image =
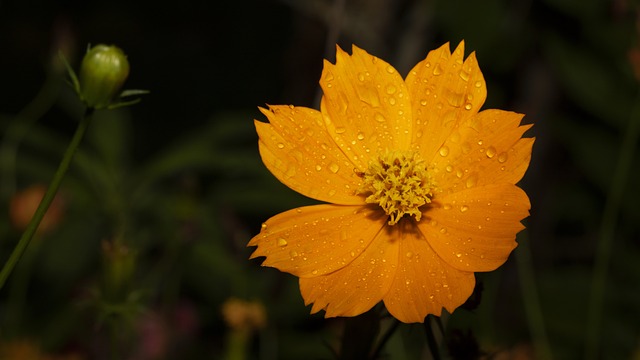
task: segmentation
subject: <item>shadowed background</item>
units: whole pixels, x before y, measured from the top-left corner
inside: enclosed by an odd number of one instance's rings
[[[537,137],[530,169],[520,184],[531,197],[532,209],[518,247],[507,263],[495,272],[477,275],[484,288],[478,309],[460,309],[447,319],[447,341],[455,349],[479,349],[486,354],[532,358],[548,344],[555,358],[571,359],[583,357],[595,262],[607,270],[598,332],[603,359],[640,357],[640,227],[639,199],[640,167],[634,139],[624,141],[631,121],[640,122],[638,95],[640,60],[638,40],[640,5],[632,0],[517,0],[458,1],[388,0],[277,0],[150,2],[0,1],[0,261],[5,262],[21,233],[10,221],[10,200],[20,189],[49,182],[83,109],[68,85],[56,54],[60,49],[76,69],[88,44],[115,44],[127,53],[132,71],[125,87],[151,90],[139,105],[98,114],[61,188],[61,215],[53,229],[37,236],[0,295],[0,352],[19,344],[36,352],[93,359],[108,358],[112,328],[124,334],[116,347],[124,359],[231,358],[233,331],[223,319],[222,304],[232,297],[261,302],[266,310],[266,325],[244,343],[248,358],[273,359],[330,358],[340,335],[341,321],[308,315],[294,277],[261,267],[245,246],[267,218],[289,208],[313,203],[283,186],[268,173],[259,157],[253,119],[265,120],[256,108],[270,103],[317,107],[322,58],[334,61],[336,44],[349,51],[353,43],[392,64],[404,75],[433,48],[465,40],[466,52],[475,51],[489,89],[485,106],[526,113],[524,122],[536,124],[526,135]],[[391,359],[424,355],[422,326],[402,326],[390,341],[386,353]],[[631,171],[616,176],[625,142]],[[126,246],[124,253],[107,249],[114,238]],[[112,302],[126,304],[116,310],[104,308]],[[596,258],[611,249],[610,261]],[[120,270],[119,281],[106,275]]]

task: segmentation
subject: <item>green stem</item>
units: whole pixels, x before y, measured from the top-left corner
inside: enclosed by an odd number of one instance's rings
[[[531,335],[536,357],[542,359],[552,359],[552,354],[548,338],[546,331],[539,299],[531,258],[531,253],[527,233],[525,232],[519,234],[518,249],[515,253],[524,306],[530,333]]]
[[[0,273],[0,291],[9,276],[25,251],[53,200],[67,171],[75,153],[87,129],[93,114],[93,109],[90,108],[86,110],[84,115],[80,122],[72,139],[64,154],[60,164],[54,175],[48,188],[34,215],[20,239]]]
[[[436,338],[434,331],[433,331],[431,319],[436,316],[430,314],[426,318],[423,324],[424,326],[427,339],[427,344],[433,359],[436,360],[440,360],[441,358],[439,348],[440,348],[438,340]]]
[[[613,176],[613,180],[608,194],[603,212],[599,239],[596,251],[591,290],[587,318],[587,328],[585,348],[585,359],[591,360],[598,358],[600,350],[600,335],[604,296],[606,289],[607,276],[615,233],[616,224],[628,177],[632,165],[640,128],[640,91],[636,99],[635,105],[630,115],[630,119],[621,144],[620,153]]]

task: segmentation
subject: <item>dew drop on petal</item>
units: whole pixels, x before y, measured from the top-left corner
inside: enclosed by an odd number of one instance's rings
[[[332,164],[329,164],[329,169],[332,173],[336,173],[338,172],[340,168],[338,164],[334,163],[330,163]]]
[[[390,65],[386,67],[386,71],[391,74],[393,74],[395,71],[395,69]]]
[[[451,209],[452,205],[451,207],[451,204],[444,204],[443,207],[443,209],[447,210]]]
[[[380,113],[377,113],[374,115],[374,119],[379,122],[384,122],[386,121],[385,117],[381,114]]]
[[[409,251],[410,252],[408,252],[404,255],[408,258],[412,258],[413,257],[413,253]]]
[[[497,151],[496,151],[495,147],[491,146],[489,146],[486,151],[486,156],[489,158],[493,158],[496,154]]]
[[[391,105],[395,105],[396,103],[396,99],[394,97],[390,97],[389,100],[389,104]]]
[[[422,99],[420,102],[420,103],[422,106],[426,106],[427,105],[427,101],[426,99]]]
[[[456,255],[455,253],[456,257],[460,258],[462,255],[462,253],[456,253]]]
[[[440,156],[445,157],[449,154],[449,148],[446,146],[442,146],[439,150],[439,152]]]
[[[507,161],[508,157],[507,153],[505,152],[503,152],[499,154],[497,160],[501,163],[505,163]]]
[[[267,224],[266,223],[262,223],[261,228],[263,230],[265,230],[267,228]]]
[[[464,213],[465,212],[469,210],[469,207],[467,205],[463,205],[460,207],[460,211]]]
[[[478,80],[478,81],[475,82],[474,85],[476,88],[480,88],[482,86],[482,82]]]
[[[469,80],[470,74],[467,72],[463,70],[460,70],[459,75],[462,80],[466,82],[467,81]]]
[[[470,188],[476,185],[478,180],[478,176],[475,174],[471,174],[467,179],[465,185],[468,188]]]
[[[284,238],[278,238],[277,241],[277,245],[281,247],[287,246],[288,243],[287,242]]]
[[[279,149],[282,149],[286,146],[282,143],[278,143],[277,146]]]
[[[331,189],[328,193],[329,196],[334,196],[336,194],[336,190],[335,189]]]
[[[397,88],[393,85],[388,85],[386,88],[386,93],[390,95],[395,93],[397,90]]]
[[[365,77],[364,73],[358,73],[358,75],[357,76],[359,81],[364,82],[365,78]]]
[[[472,104],[470,103],[466,103],[464,107],[466,111],[467,110],[471,110],[472,108]]]
[[[365,136],[362,132],[358,132],[357,137],[358,140],[362,140],[366,137]]]
[[[291,250],[290,253],[289,253],[292,259],[298,256],[298,254],[295,250]]]
[[[335,131],[337,134],[341,134],[345,132],[346,130],[346,128],[344,127],[337,127],[336,126]]]
[[[445,169],[447,172],[451,173],[453,171],[453,167],[451,165],[447,165]]]
[[[317,171],[321,171],[322,170],[322,166],[320,165],[316,165],[315,168]]]
[[[442,69],[440,65],[441,64],[436,64],[436,65],[433,70],[433,75],[437,76],[441,74],[442,74]]]

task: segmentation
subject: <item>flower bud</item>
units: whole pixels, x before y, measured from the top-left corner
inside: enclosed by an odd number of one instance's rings
[[[129,74],[129,64],[125,54],[117,46],[108,46],[100,44],[89,49],[82,61],[79,78],[80,88],[80,96],[87,106],[92,108],[99,109],[107,107],[119,97],[123,85]]]

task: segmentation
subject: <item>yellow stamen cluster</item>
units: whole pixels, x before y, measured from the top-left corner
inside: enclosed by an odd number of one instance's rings
[[[416,222],[421,219],[420,207],[431,202],[435,184],[426,164],[416,152],[388,151],[372,161],[366,171],[362,174],[363,182],[358,190],[359,194],[368,195],[365,202],[379,205],[390,217],[388,224],[393,226],[406,214],[415,217]]]

